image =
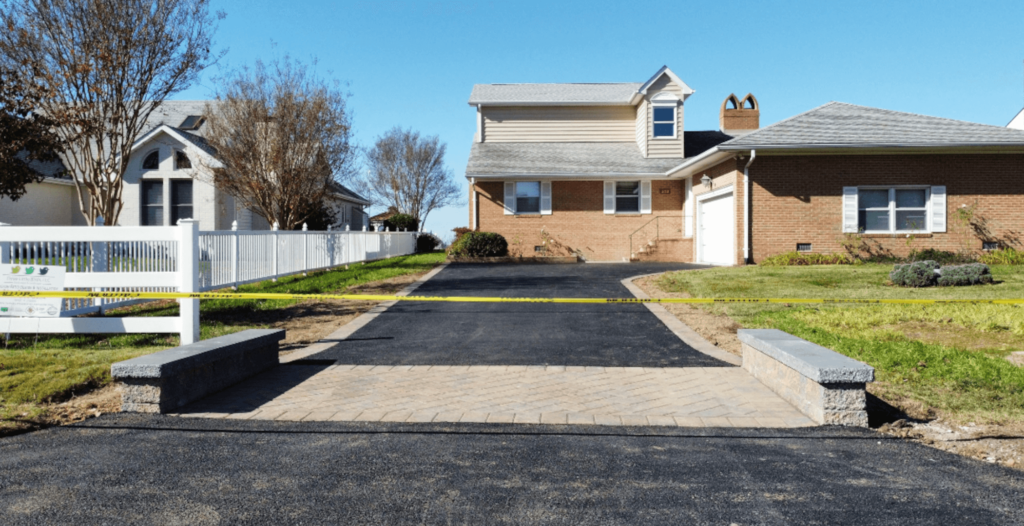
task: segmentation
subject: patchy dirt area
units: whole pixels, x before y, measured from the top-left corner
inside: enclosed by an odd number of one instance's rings
[[[924,422],[915,422],[901,419],[894,422],[881,425],[878,431],[903,438],[919,441],[934,448],[991,463],[996,463],[1024,471],[1024,424],[998,425],[977,425],[973,423],[962,425],[945,422],[940,419]]]
[[[889,399],[881,402],[889,409],[883,415],[872,415],[872,426],[881,432],[910,440],[914,440],[938,449],[992,463],[998,463],[1012,468],[1024,470],[1024,424],[1018,423],[1003,425],[977,425],[973,423],[962,425],[946,422],[932,410],[923,410],[917,401],[906,399],[895,400]],[[666,309],[711,343],[733,354],[741,355],[737,331],[744,327],[726,315],[710,313],[697,307],[680,304],[664,304]],[[655,283],[659,276],[655,275],[633,281],[652,298],[684,298],[692,296],[684,293],[669,293],[662,290]],[[871,395],[885,396],[883,386],[869,384],[867,390]],[[1024,352],[1010,354],[1007,359],[1024,366]],[[938,336],[925,334],[919,326],[917,334],[912,331],[907,334],[915,338],[919,332],[923,339],[931,340]]]
[[[704,338],[718,347],[734,355],[742,356],[741,346],[736,332],[744,327],[726,315],[722,314],[714,314],[694,306],[682,304],[663,304],[665,308]],[[658,288],[655,282],[659,276],[651,276],[634,280],[634,283],[647,293],[651,298],[690,298],[690,294],[680,293],[669,293]]]

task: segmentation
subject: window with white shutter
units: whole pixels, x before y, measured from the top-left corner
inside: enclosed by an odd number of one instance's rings
[[[652,185],[651,181],[642,181],[640,185],[640,212],[643,214],[648,214],[652,213]]]
[[[516,205],[515,186],[515,182],[504,182],[504,215],[514,215],[516,211],[515,207]]]
[[[552,183],[549,181],[541,181],[541,188],[540,211],[541,215],[550,215],[552,212]]]
[[[604,214],[615,214],[615,200],[616,186],[614,181],[604,181]]]
[[[947,232],[947,199],[945,186],[931,186],[931,193],[930,209],[931,213],[931,232]]]
[[[842,205],[843,213],[843,226],[842,231],[845,233],[854,233],[858,232],[858,187],[843,187],[843,201]]]

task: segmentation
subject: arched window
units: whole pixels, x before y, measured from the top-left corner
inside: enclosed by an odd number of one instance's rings
[[[159,150],[155,150],[148,154],[144,159],[142,165],[142,170],[155,170],[159,169]]]
[[[186,169],[191,169],[192,167],[191,161],[185,153],[181,151],[177,151],[175,158],[175,170]]]

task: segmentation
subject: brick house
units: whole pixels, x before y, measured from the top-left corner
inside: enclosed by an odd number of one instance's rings
[[[1024,221],[1024,131],[833,102],[760,129],[758,101],[752,96],[728,96],[720,108],[720,130],[688,131],[684,129],[684,107],[694,91],[665,66],[645,83],[585,84],[476,84],[468,102],[477,109],[477,129],[466,172],[470,185],[470,228],[504,234],[513,252],[527,256],[572,252],[589,261],[667,260],[732,265],[759,261],[770,255],[791,251],[836,252],[853,243],[877,252],[904,253],[912,249],[976,250],[1022,243]]]

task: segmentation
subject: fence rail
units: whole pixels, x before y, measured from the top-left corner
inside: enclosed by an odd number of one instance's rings
[[[349,264],[415,253],[417,232],[317,231],[198,231],[198,222],[187,220],[174,227],[13,227],[0,224],[0,263],[59,266],[66,268],[65,290],[105,292],[199,292],[229,287]],[[181,332],[183,344],[199,340],[198,300],[179,300],[182,305],[180,318],[138,318],[61,320],[40,318],[31,321],[0,317],[0,332]],[[151,300],[100,299],[71,298],[63,300],[61,318],[80,316]]]

